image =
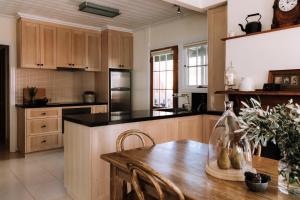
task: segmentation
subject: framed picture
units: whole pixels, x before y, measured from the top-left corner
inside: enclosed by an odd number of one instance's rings
[[[275,70],[269,71],[268,83],[270,83],[281,84],[281,90],[299,90],[300,92],[300,69],[294,69],[290,70]]]

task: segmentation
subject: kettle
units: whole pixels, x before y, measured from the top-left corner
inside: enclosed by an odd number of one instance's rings
[[[247,23],[245,29],[242,24],[240,24],[238,25],[242,28],[240,29],[247,34],[258,32],[261,32],[262,28],[262,25],[260,21],[261,17],[262,17],[261,14],[257,13],[255,14],[251,14],[247,16],[245,20],[246,20]],[[259,19],[256,21],[250,22],[249,23],[248,18],[253,17],[255,16],[259,16]]]

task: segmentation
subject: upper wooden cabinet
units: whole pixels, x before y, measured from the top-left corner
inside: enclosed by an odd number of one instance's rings
[[[101,71],[101,32],[76,28],[32,20],[24,19],[19,19],[18,24],[18,66],[24,68],[55,69],[58,67],[83,68],[89,71]]]
[[[86,49],[85,32],[82,30],[73,29],[61,27],[60,27],[58,28],[57,29],[57,63],[58,67],[82,68],[86,68]]]
[[[87,57],[86,55],[87,70],[90,71],[101,71],[101,35],[98,33],[91,32],[87,32],[86,35],[86,46],[87,46],[86,51]]]
[[[123,32],[112,30],[106,30],[102,32],[102,68],[118,68],[131,69],[133,65],[133,35],[130,33]]]
[[[18,42],[19,48],[19,65],[24,68],[48,68],[46,69],[56,68],[56,29],[54,26],[38,24],[38,23],[27,21],[18,21],[19,34],[19,38]]]
[[[67,66],[71,67],[72,65],[72,30],[68,28],[67,28],[59,27],[61,28],[57,28],[57,38],[56,42],[57,46],[57,66],[60,67],[67,67]]]

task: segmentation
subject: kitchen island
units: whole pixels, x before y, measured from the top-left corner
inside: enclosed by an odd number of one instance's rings
[[[70,196],[74,199],[97,200],[105,200],[110,199],[110,171],[109,164],[100,159],[100,155],[116,151],[116,140],[119,134],[130,129],[138,129],[147,133],[158,143],[162,143],[170,141],[187,139],[194,140],[201,142],[207,142],[209,135],[207,127],[206,115],[190,112],[183,112],[179,113],[156,111],[135,111],[128,115],[110,117],[106,114],[98,114],[72,115],[65,117],[65,129],[64,142],[65,150],[64,181],[65,187]],[[139,141],[134,138],[130,138],[125,144],[126,148],[135,148],[140,146]],[[215,116],[214,120],[218,119],[220,112],[210,112],[208,116]]]

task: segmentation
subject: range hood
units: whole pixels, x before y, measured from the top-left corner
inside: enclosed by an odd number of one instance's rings
[[[120,15],[119,9],[110,8],[108,7],[102,6],[92,3],[85,1],[79,5],[79,9],[80,11],[89,13],[98,15],[112,18],[117,16]]]
[[[59,71],[66,71],[73,72],[80,71],[84,71],[86,70],[82,68],[78,68],[64,67],[57,67],[56,70]]]

